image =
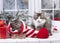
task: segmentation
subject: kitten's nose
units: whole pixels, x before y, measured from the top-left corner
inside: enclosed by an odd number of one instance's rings
[[[15,31],[15,29],[12,29],[12,31]]]

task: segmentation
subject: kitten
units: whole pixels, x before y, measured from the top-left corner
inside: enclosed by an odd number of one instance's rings
[[[34,25],[36,30],[41,30],[39,29],[44,27],[48,29],[50,33],[51,36],[51,22],[50,17],[47,17],[47,13],[43,13],[45,12],[41,13],[37,13],[34,15],[34,19],[33,20],[32,25]]]
[[[18,17],[17,19],[11,20],[12,28],[12,30],[13,32],[17,30],[19,32],[20,32],[22,24],[22,23]],[[19,39],[25,38],[25,33],[21,33],[19,34],[11,34],[11,38],[21,38]]]
[[[42,28],[46,21],[46,20],[43,14],[41,13],[36,13],[36,16],[35,14],[32,22],[32,23],[35,27],[38,31],[39,29],[37,28]]]

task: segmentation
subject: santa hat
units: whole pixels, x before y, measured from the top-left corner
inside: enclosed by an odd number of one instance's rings
[[[37,37],[37,38],[41,38],[44,39],[49,37],[49,30],[48,32],[47,28],[43,28],[38,32]]]

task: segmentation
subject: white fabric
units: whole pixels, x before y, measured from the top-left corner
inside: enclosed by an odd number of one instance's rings
[[[25,38],[25,39],[0,39],[0,43],[60,43],[60,36],[58,37],[58,35],[56,34],[56,37],[54,37],[54,35],[49,37],[48,39],[38,39],[38,38]],[[58,38],[57,38],[58,37]]]

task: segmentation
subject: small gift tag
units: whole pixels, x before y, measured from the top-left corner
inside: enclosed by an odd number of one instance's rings
[[[58,21],[54,20],[53,22],[52,20],[52,27],[51,25],[52,29],[52,34],[55,33],[60,33],[60,21]]]

